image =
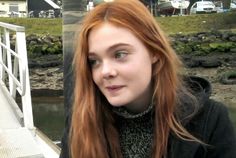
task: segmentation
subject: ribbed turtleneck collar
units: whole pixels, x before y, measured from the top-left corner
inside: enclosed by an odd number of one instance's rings
[[[139,113],[135,113],[134,115],[134,113],[130,113],[125,107],[115,107],[112,109],[114,113],[115,113],[120,116],[124,118],[131,119],[137,118],[141,117],[145,115],[151,111],[152,111],[153,107],[153,104],[152,104],[144,111]]]

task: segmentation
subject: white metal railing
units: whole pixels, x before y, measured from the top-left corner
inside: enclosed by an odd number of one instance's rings
[[[32,106],[31,97],[29,77],[28,65],[26,45],[25,32],[25,28],[20,26],[0,22],[0,76],[1,82],[4,86],[8,87],[7,89],[11,97],[15,100],[17,90],[21,97],[24,126],[30,129],[34,129],[32,110]],[[12,49],[14,46],[15,50]],[[7,76],[5,76],[8,75],[8,79]]]

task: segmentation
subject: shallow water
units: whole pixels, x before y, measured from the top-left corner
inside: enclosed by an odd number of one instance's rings
[[[48,137],[54,141],[60,141],[63,132],[64,124],[64,102],[63,98],[57,97],[33,97],[32,100],[33,111],[34,121],[35,126],[45,133]]]
[[[64,124],[64,103],[63,98],[57,97],[36,97],[32,98],[33,107],[34,119],[35,126],[39,128],[41,130],[50,138],[54,141],[60,141],[63,132]],[[234,125],[234,126],[236,130],[236,108],[229,108],[229,115]]]

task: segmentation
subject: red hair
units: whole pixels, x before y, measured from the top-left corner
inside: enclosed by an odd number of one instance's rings
[[[154,123],[155,127],[154,134],[154,144],[152,157],[157,158],[161,158],[167,154],[167,145],[170,132],[185,140],[193,140],[199,142],[199,140],[187,132],[175,115],[176,108],[179,103],[178,92],[183,86],[179,74],[179,69],[182,64],[175,53],[170,46],[169,42],[152,16],[145,6],[137,0],[116,0],[113,2],[99,4],[97,7],[86,16],[80,29],[80,33],[76,42],[77,47],[74,58],[75,77],[74,102],[70,135],[70,146],[72,158],[93,158],[97,157],[102,158],[107,158],[111,157],[118,158],[122,158],[119,142],[118,133],[115,126],[115,119],[110,110],[110,106],[104,97],[97,88],[93,81],[87,58],[88,54],[88,36],[91,30],[105,22],[107,22],[119,27],[123,27],[129,29],[146,47],[153,55],[157,55],[159,60],[153,67],[153,77],[154,87],[153,98],[155,98],[155,119]]]

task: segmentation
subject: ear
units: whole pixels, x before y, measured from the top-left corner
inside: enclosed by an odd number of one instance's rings
[[[160,58],[159,55],[153,54],[152,53],[151,58],[152,64],[155,64],[159,59]]]

